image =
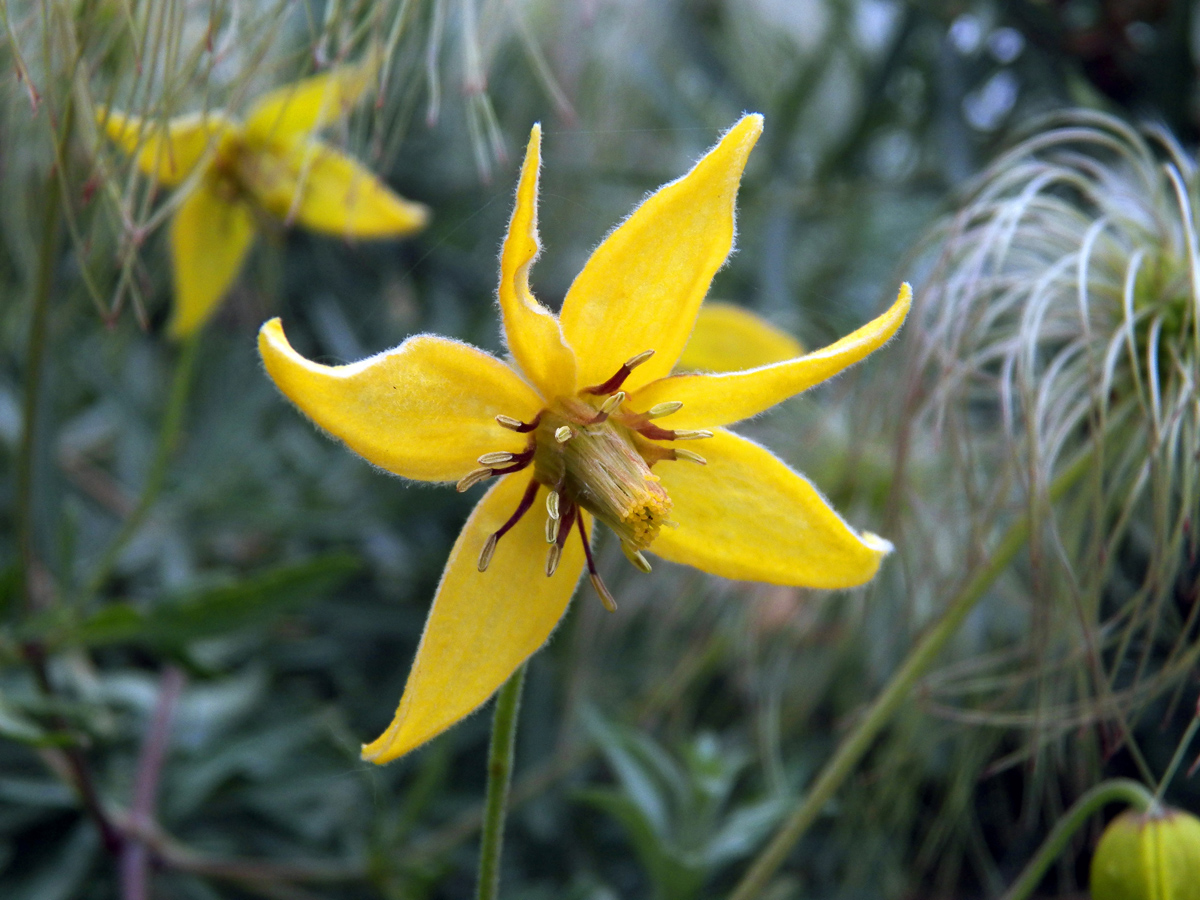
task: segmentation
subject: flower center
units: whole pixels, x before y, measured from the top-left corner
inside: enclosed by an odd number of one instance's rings
[[[615,419],[609,418],[597,423],[598,409],[582,400],[571,398],[557,403],[543,414],[535,432],[534,479],[560,495],[560,500],[586,509],[607,526],[625,543],[640,551],[650,546],[667,518],[671,508],[671,500],[635,443],[634,433]]]
[[[479,559],[480,572],[488,567],[500,538],[531,508],[540,487],[547,488],[547,576],[553,576],[571,528],[577,525],[584,548],[590,580],[607,608],[615,611],[615,602],[598,576],[580,509],[589,511],[616,534],[627,557],[644,573],[651,569],[641,551],[650,547],[664,525],[674,526],[670,519],[671,499],[650,467],[663,460],[685,460],[705,464],[703,457],[690,451],[657,443],[711,437],[711,432],[668,430],[655,425],[652,420],[677,412],[683,405],[678,402],[662,403],[642,413],[622,408],[627,395],[619,389],[632,369],[653,355],[651,350],[633,357],[603,384],[584,389],[576,397],[560,398],[528,424],[504,415],[496,416],[499,425],[530,436],[526,451],[486,453],[478,459],[481,467],[468,474],[457,484],[460,492],[494,475],[516,472],[533,464],[533,476],[514,514],[485,543]]]

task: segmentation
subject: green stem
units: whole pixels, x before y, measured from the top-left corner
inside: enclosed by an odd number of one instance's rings
[[[1013,522],[999,542],[989,561],[978,569],[949,604],[942,617],[916,646],[865,715],[839,745],[833,757],[825,766],[800,805],[783,824],[766,848],[761,852],[730,896],[730,900],[750,900],[760,895],[791,851],[870,748],[878,734],[892,718],[915,684],[937,657],[998,576],[1005,571],[1028,541],[1031,531],[1031,517],[1026,515]],[[1050,502],[1055,502],[1088,471],[1092,463],[1092,454],[1084,452],[1056,478],[1049,491]]]
[[[1159,783],[1154,795],[1155,801],[1161,801],[1167,788],[1174,777],[1180,765],[1187,750],[1200,727],[1200,703],[1198,703],[1196,712],[1184,734],[1166,770]]]
[[[142,524],[162,489],[172,456],[176,448],[190,391],[200,340],[200,331],[186,339],[176,361],[167,405],[160,428],[154,456],[136,506],[126,518],[117,535],[108,547],[89,580],[85,594],[91,597],[104,586],[121,552]]]
[[[22,587],[28,613],[34,610],[32,574],[35,563],[33,497],[34,465],[40,403],[41,379],[44,362],[51,293],[58,250],[58,237],[61,212],[61,187],[58,172],[50,172],[44,204],[45,212],[37,272],[32,301],[31,321],[27,348],[25,393],[22,415],[22,433],[17,462],[16,524]]]
[[[1024,900],[1031,895],[1041,881],[1047,869],[1062,852],[1068,842],[1093,814],[1106,804],[1122,801],[1143,814],[1158,805],[1155,798],[1140,782],[1128,779],[1113,779],[1098,784],[1079,798],[1058,821],[1051,832],[1017,879],[999,900]]]
[[[496,900],[499,889],[499,869],[507,804],[512,774],[517,720],[525,671],[523,663],[498,692],[494,715],[488,762],[488,779],[482,833],[476,900]]]

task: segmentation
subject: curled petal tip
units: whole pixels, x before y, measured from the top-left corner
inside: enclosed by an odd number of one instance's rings
[[[862,543],[869,548],[876,551],[882,555],[890,554],[894,549],[894,545],[886,539],[870,532],[862,532],[861,537]]]

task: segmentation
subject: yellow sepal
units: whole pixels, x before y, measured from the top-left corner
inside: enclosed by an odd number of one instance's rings
[[[423,205],[400,198],[368,169],[350,157],[319,141],[298,139],[289,143],[276,143],[259,154],[255,165],[249,165],[247,181],[257,200],[268,210],[285,221],[295,221],[311,230],[341,237],[370,239],[403,236],[421,229],[428,221],[428,210]],[[261,180],[255,180],[254,173],[261,175]]]
[[[519,179],[514,207],[501,255],[501,269],[498,295],[507,345],[517,363],[528,378],[550,399],[574,393],[576,364],[571,348],[565,342],[557,317],[537,301],[529,286],[529,272],[540,251],[537,222],[538,182],[540,163],[541,129],[538,123],[532,128]]]
[[[253,213],[244,203],[227,197],[205,177],[186,198],[170,221],[170,240],[175,298],[170,328],[171,335],[178,339],[188,336],[206,323],[237,276],[256,234]]]
[[[740,372],[709,374],[682,374],[660,379],[632,395],[629,402],[634,409],[643,410],[666,401],[681,401],[684,407],[667,421],[672,429],[704,428],[730,424],[755,415],[837,374],[865,357],[888,341],[902,325],[912,303],[911,287],[905,282],[889,310],[849,335],[824,348],[794,359]]]
[[[719,429],[711,439],[689,442],[686,449],[698,451],[708,462],[704,467],[687,461],[658,463],[654,470],[673,501],[672,518],[679,523],[678,528],[664,528],[650,548],[651,553],[727,578],[760,581],[774,584],[823,588],[844,588],[870,581],[892,544],[872,534],[860,534],[847,525],[808,481],[760,445],[732,433]]]
[[[256,102],[247,116],[245,134],[252,143],[266,143],[277,139],[304,136],[346,116],[370,87],[377,67],[372,61],[355,65],[346,65],[278,88],[266,94]]]
[[[708,301],[702,305],[692,333],[676,366],[676,371],[709,372],[730,372],[754,368],[794,358],[804,353],[804,348],[795,338],[745,308],[728,303]]]
[[[97,114],[97,121],[110,139],[135,159],[138,170],[167,186],[175,186],[188,176],[207,151],[223,138],[236,133],[236,124],[221,112],[193,113],[164,121],[148,120],[101,107]]]
[[[397,348],[349,365],[325,366],[306,359],[289,346],[279,319],[271,319],[259,331],[259,349],[268,373],[281,391],[315,423],[375,465],[406,478],[427,481],[456,481],[480,466],[476,460],[482,454],[496,451],[519,452],[525,449],[526,438],[500,426],[494,419],[499,413],[530,422],[542,407],[539,396],[502,362],[470,345],[431,335],[412,336]]]
[[[511,676],[515,669],[542,646],[564,614],[584,564],[582,543],[574,538],[566,542],[558,569],[552,577],[545,576],[544,490],[540,490],[531,510],[499,541],[488,569],[481,574],[476,565],[485,540],[505,523],[516,508],[529,482],[528,472],[510,474],[488,492],[472,513],[452,550],[428,618],[407,683],[393,721],[379,738],[362,748],[363,759],[379,764],[389,762],[426,742],[478,708]]]
[[[762,130],[762,116],[749,114],[732,127],[687,175],[657,190],[595,250],[565,296],[561,317],[563,333],[578,359],[578,383],[581,388],[605,382],[627,360],[644,351],[655,350],[655,355],[632,372],[624,387],[630,391],[671,372],[682,353],[712,279],[729,254],[734,242],[734,207],[740,179],[748,156]]]

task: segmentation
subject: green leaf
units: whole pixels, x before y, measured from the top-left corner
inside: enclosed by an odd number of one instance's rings
[[[36,747],[59,746],[74,742],[70,735],[57,731],[48,731],[34,720],[12,705],[4,698],[0,696],[0,738]]]
[[[125,643],[145,644],[158,648],[175,647],[192,640],[228,633],[298,608],[324,593],[360,568],[358,558],[345,554],[330,554],[304,563],[279,567],[230,584],[195,591],[173,600],[165,600],[145,610],[127,602],[109,604],[75,625],[59,620],[40,620],[26,630],[26,637],[46,638],[50,644],[80,644],[93,647]]]

